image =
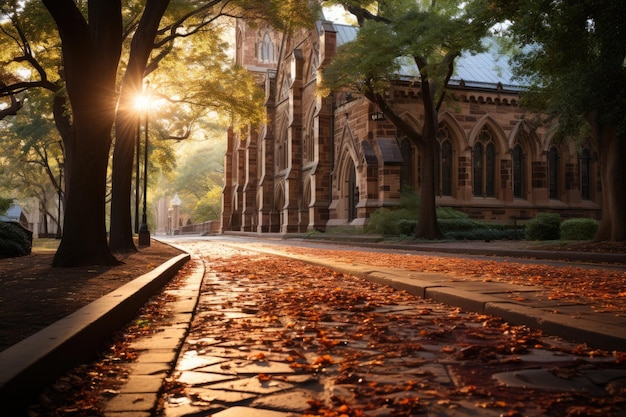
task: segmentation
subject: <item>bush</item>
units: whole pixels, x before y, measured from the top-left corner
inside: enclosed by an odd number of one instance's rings
[[[402,208],[393,210],[382,208],[371,214],[369,222],[365,226],[365,232],[370,233],[388,235],[396,235],[403,234],[402,231],[407,229],[405,222],[416,222],[415,218],[417,213],[408,209]]]
[[[563,221],[560,226],[560,237],[564,240],[591,240],[595,235],[599,226],[598,221],[588,218],[575,218]]]
[[[32,244],[32,238],[19,224],[8,222],[0,222],[0,258],[4,258],[22,256],[29,254],[31,252]]]
[[[561,219],[559,214],[551,213],[539,213],[536,217],[529,221],[526,227],[526,240],[558,240],[560,237],[560,225]]]

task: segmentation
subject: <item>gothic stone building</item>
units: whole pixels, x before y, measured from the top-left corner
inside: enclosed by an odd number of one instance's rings
[[[223,199],[222,231],[233,231],[291,233],[342,225],[362,226],[376,209],[397,205],[403,186],[420,189],[419,153],[374,106],[364,98],[337,92],[324,97],[317,93],[318,77],[341,45],[355,38],[357,28],[321,20],[314,28],[285,37],[268,27],[247,25],[239,20],[236,29],[236,62],[255,74],[266,93],[267,124],[251,129],[246,138],[229,131]],[[458,60],[457,71],[450,84],[449,94],[454,97],[439,114],[439,154],[436,177],[438,205],[464,211],[474,218],[506,223],[513,217],[527,219],[542,211],[556,212],[565,217],[599,217],[600,199],[597,159],[593,149],[551,141],[549,128],[533,121],[537,118],[519,108],[519,86],[512,82],[508,68],[488,53],[464,56]],[[419,129],[424,121],[415,77],[400,77],[388,93],[404,119]]]

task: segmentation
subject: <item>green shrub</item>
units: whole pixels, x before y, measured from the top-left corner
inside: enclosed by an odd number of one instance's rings
[[[560,237],[564,240],[591,240],[595,235],[599,225],[596,220],[588,218],[575,218],[563,221],[560,225]]]
[[[370,217],[369,221],[365,226],[365,232],[370,233],[388,235],[397,235],[402,234],[401,229],[406,229],[404,222],[411,221],[415,222],[417,212],[409,209],[403,208],[393,210],[382,208],[375,211]],[[403,227],[399,226],[402,221]]]
[[[0,222],[0,258],[4,258],[22,256],[29,254],[31,252],[32,244],[31,236],[18,224],[9,222]]]
[[[526,226],[526,240],[558,240],[560,237],[560,225],[561,219],[559,214],[551,213],[539,213],[536,217],[529,221]]]

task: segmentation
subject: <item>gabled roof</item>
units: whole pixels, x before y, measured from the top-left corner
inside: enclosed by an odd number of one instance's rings
[[[497,44],[494,39],[486,38],[482,41],[487,51],[476,54],[465,52],[455,61],[455,73],[450,81],[450,85],[462,86],[473,88],[502,89],[512,91],[521,91],[526,86],[514,80],[510,65],[506,57],[498,54]],[[345,24],[327,22],[323,22],[325,30],[335,30],[337,38],[337,47],[355,40],[358,32],[358,27]],[[402,66],[400,77],[414,77],[419,75],[417,68],[412,60],[407,60],[407,64]]]

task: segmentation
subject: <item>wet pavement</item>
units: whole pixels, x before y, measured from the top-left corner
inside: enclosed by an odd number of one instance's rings
[[[527,327],[513,325],[492,316],[428,300],[349,274],[329,261],[330,269],[245,249],[245,245],[226,241],[179,241],[199,265],[183,287],[175,291],[180,300],[172,306],[174,316],[170,325],[153,337],[135,342],[139,358],[127,385],[109,403],[106,416],[154,416],[154,405],[159,403],[160,414],[168,417],[191,416],[328,416],[554,416],[577,415],[626,416],[626,357],[544,335]],[[149,385],[153,381],[166,381],[162,394]]]

